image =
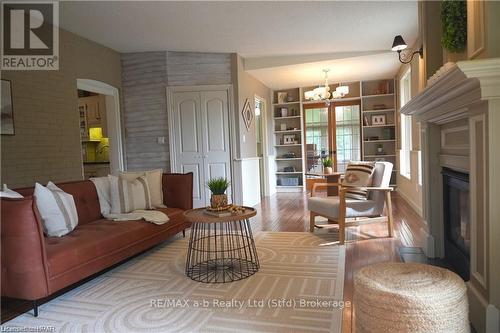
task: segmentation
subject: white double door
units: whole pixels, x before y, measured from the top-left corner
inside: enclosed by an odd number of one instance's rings
[[[193,187],[193,201],[194,207],[208,206],[210,199],[210,192],[205,185],[210,178],[221,177],[231,180],[229,123],[228,90],[215,90],[213,91],[180,91],[172,93],[172,119],[175,165],[175,171],[184,173],[192,171],[194,176]],[[231,198],[231,192],[229,188],[227,197]]]

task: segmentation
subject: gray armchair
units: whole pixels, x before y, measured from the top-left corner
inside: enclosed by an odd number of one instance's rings
[[[391,194],[392,188],[389,187],[393,165],[389,162],[376,162],[372,182],[372,186],[364,188],[369,191],[367,200],[361,200],[345,199],[345,192],[346,188],[339,183],[315,183],[311,192],[311,196],[308,200],[308,208],[310,212],[310,231],[314,233],[315,227],[320,227],[315,224],[315,216],[321,216],[327,218],[331,221],[337,222],[339,226],[339,238],[341,246],[345,241],[345,228],[354,225],[361,223],[374,222],[388,222],[388,229],[389,237],[393,237],[393,224]],[[333,186],[338,187],[339,196],[334,196],[320,197],[316,196],[317,187]],[[386,207],[386,215],[382,216]]]

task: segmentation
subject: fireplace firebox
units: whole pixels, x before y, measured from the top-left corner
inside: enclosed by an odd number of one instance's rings
[[[468,281],[470,272],[470,242],[471,238],[470,231],[471,226],[470,222],[469,175],[465,173],[455,171],[448,168],[442,168],[443,184],[443,206],[445,233],[445,260],[457,274],[459,274],[464,280]]]

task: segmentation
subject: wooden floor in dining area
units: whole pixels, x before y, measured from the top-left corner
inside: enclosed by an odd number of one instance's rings
[[[396,193],[393,193],[393,210],[395,234],[395,238],[387,238],[387,223],[377,223],[347,228],[346,243],[346,259],[344,293],[344,301],[349,301],[353,306],[345,309],[343,314],[342,333],[354,332],[355,303],[353,305],[353,280],[354,274],[358,269],[377,262],[396,261],[401,261],[398,251],[401,246],[422,247],[426,226],[421,217],[413,210],[409,204]],[[257,217],[252,219],[252,231],[309,231],[309,212],[307,208],[307,193],[279,193],[273,196],[265,198],[257,208],[258,212]]]

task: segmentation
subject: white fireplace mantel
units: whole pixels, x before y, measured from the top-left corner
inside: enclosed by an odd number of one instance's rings
[[[466,124],[462,135],[468,135],[467,156],[453,156],[447,160],[459,159],[461,169],[469,171],[470,187],[470,223],[471,227],[470,278],[468,285],[471,321],[478,332],[500,332],[500,240],[500,131],[500,58],[487,59],[447,63],[428,80],[426,88],[414,97],[401,109],[401,113],[413,116],[421,125],[422,173],[423,181],[423,215],[429,227],[429,234],[424,250],[428,257],[444,257],[443,189],[441,172],[443,157],[442,149],[446,146],[442,139],[447,130],[441,125],[453,126],[457,123]]]
[[[467,106],[481,100],[500,98],[500,58],[493,58],[493,59],[465,61],[454,63],[448,63],[443,66],[428,80],[426,88],[414,97],[401,109],[401,113],[414,116],[420,121],[440,124],[453,121],[462,118],[467,117]]]

